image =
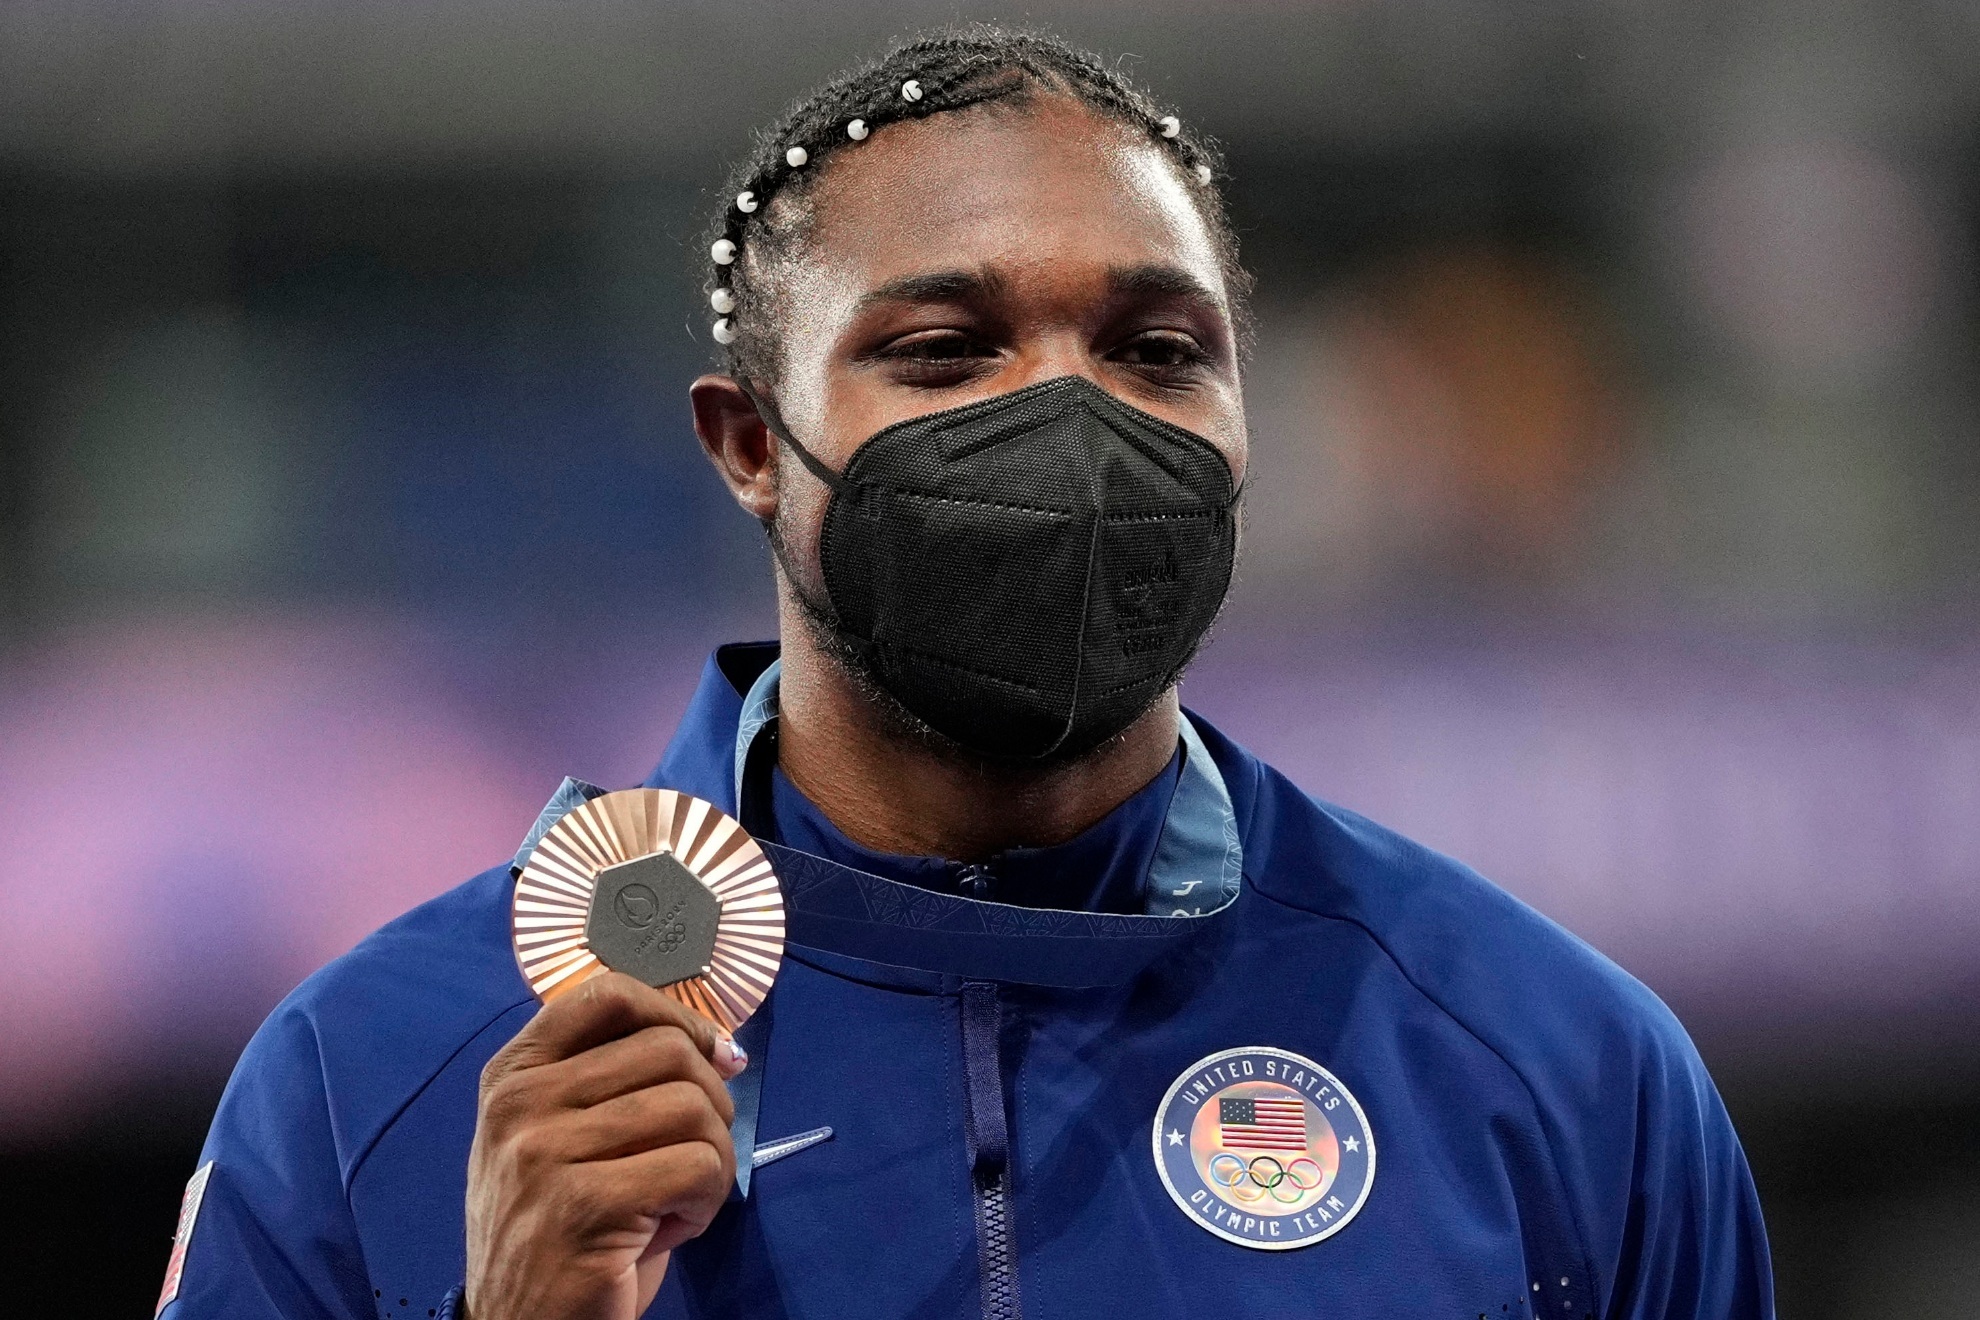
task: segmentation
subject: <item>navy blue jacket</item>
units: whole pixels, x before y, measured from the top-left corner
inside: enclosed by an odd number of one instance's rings
[[[1069,913],[1009,934],[1012,975],[945,973],[924,929],[948,918],[914,902],[877,902],[811,925],[813,947],[793,945],[771,1000],[756,1146],[829,1125],[833,1136],[761,1167],[701,1238],[678,1251],[650,1316],[861,1317],[1166,1315],[1705,1318],[1773,1315],[1765,1230],[1746,1163],[1719,1097],[1682,1028],[1655,996],[1590,948],[1467,869],[1344,810],[1319,803],[1191,715],[1227,787],[1243,849],[1242,892],[1213,922],[1126,978],[1083,987],[1026,972],[1043,957],[1075,968],[1115,957],[1106,928]],[[509,946],[510,872],[505,863],[403,916],[312,977],[278,1007],[247,1048],[221,1102],[200,1164],[212,1163],[168,1318],[429,1316],[464,1278],[463,1196],[480,1069],[536,1011]],[[1190,1172],[1175,1144],[1192,1114],[1213,1143],[1283,1121],[1334,1153],[1342,1183],[1367,1174],[1358,1206],[1334,1200],[1323,1237],[1289,1250],[1256,1250],[1230,1238],[1263,1233],[1195,1187],[1196,1211],[1169,1186]],[[733,762],[743,694],[774,652],[728,647],[716,656],[651,785],[682,789],[737,812]],[[964,1050],[973,1021],[994,1031],[987,1086],[1003,1091],[1001,1195],[986,1234],[982,1054]],[[1289,1157],[1240,1151],[1213,1167],[1251,1200],[1306,1185],[1284,1177]],[[1210,1059],[1239,1048],[1290,1083],[1314,1102],[1305,1112],[1292,1092],[1229,1087]],[[1358,1132],[1368,1139],[1365,1168],[1341,1149]]]

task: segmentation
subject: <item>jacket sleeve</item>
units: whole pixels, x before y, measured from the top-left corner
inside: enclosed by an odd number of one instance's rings
[[[375,1320],[384,1313],[375,1303],[344,1182],[345,1160],[330,1108],[317,1032],[307,1013],[290,1003],[278,1008],[250,1042],[224,1092],[199,1161],[212,1164],[191,1230],[182,1225],[183,1257],[177,1298],[161,1312],[161,1320],[256,1320]]]
[[[1626,1196],[1612,1200],[1606,1237],[1615,1245],[1613,1286],[1606,1314],[1612,1320],[1774,1320],[1774,1298],[1769,1248],[1756,1188],[1732,1123],[1702,1061],[1681,1033],[1650,1051],[1639,1082],[1635,1139]]]

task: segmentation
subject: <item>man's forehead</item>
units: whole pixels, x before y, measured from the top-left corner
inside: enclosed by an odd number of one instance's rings
[[[1180,272],[1225,301],[1218,246],[1188,190],[1159,149],[1083,109],[1046,102],[1023,112],[943,117],[896,126],[869,145],[880,149],[848,159],[819,182],[811,243],[801,265],[856,301],[903,280],[924,279],[941,272],[969,271],[1010,280],[1041,274],[1079,276],[1100,284],[1119,271],[1164,268]]]

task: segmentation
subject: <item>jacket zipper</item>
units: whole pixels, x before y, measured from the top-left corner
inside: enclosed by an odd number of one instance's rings
[[[977,863],[962,864],[957,870],[957,890],[963,897],[979,900],[990,899],[995,874],[988,865]]]
[[[974,1196],[982,1311],[985,1320],[1021,1320],[1016,1243],[1010,1196],[1009,1139],[1003,1092],[999,1046],[1001,1011],[995,984],[969,981],[962,988],[961,1009],[967,1104],[967,1132]]]

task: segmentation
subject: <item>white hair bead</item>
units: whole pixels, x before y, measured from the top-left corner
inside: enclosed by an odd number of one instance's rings
[[[1195,174],[1199,183],[1208,186],[1212,181],[1213,173],[1209,165],[1198,165],[1195,170]]]
[[[718,287],[710,293],[710,304],[713,310],[720,315],[725,316],[734,311],[736,306],[736,299],[732,290],[726,287]]]
[[[737,336],[732,321],[725,317],[714,322],[712,329],[712,335],[716,342],[723,345],[733,344]]]
[[[725,237],[716,241],[710,248],[712,259],[719,265],[727,265],[733,263],[736,257],[737,249],[735,242]]]
[[[808,151],[801,146],[793,146],[786,151],[785,156],[787,164],[792,168],[799,168],[805,165],[809,159]]]
[[[849,138],[854,141],[862,141],[869,136],[870,128],[863,119],[854,119],[848,123],[846,131]]]
[[[758,208],[758,202],[753,191],[745,190],[737,195],[735,203],[737,209],[746,214],[755,212]]]
[[[910,102],[918,102],[923,98],[924,92],[918,80],[910,79],[902,84],[900,91],[902,98]]]
[[[1159,121],[1160,132],[1164,138],[1173,139],[1179,136],[1181,129],[1180,121],[1178,117],[1171,115],[1162,117]]]

